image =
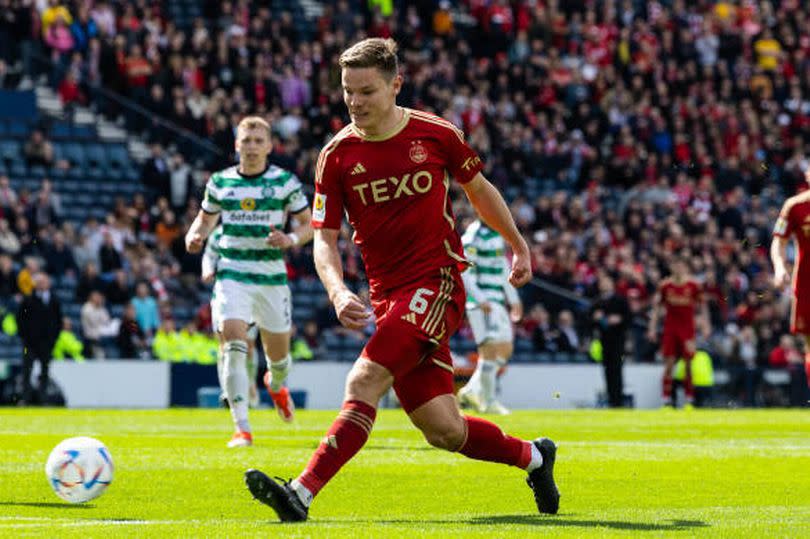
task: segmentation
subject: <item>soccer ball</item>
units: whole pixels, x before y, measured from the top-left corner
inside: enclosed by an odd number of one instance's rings
[[[87,437],[74,437],[62,441],[53,449],[46,463],[45,470],[47,479],[56,494],[65,501],[72,503],[83,503],[96,498],[102,494],[113,480],[113,462],[109,451],[103,443],[93,438]]]

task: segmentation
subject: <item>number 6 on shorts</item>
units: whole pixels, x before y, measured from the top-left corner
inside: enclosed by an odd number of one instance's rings
[[[415,292],[409,304],[409,309],[413,312],[420,315],[425,313],[428,307],[429,303],[426,297],[434,296],[435,292],[426,288],[418,288]]]

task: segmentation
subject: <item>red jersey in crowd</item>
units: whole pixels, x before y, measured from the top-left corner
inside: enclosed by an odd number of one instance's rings
[[[668,278],[661,283],[659,290],[662,303],[665,309],[664,328],[664,333],[674,332],[684,336],[689,335],[693,338],[695,331],[695,312],[703,300],[702,288],[696,281],[689,279],[679,284]]]

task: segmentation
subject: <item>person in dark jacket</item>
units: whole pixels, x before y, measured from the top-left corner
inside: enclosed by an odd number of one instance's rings
[[[629,305],[626,299],[615,292],[615,286],[612,278],[604,274],[598,281],[600,296],[592,308],[592,319],[594,324],[595,334],[602,342],[602,359],[607,389],[609,406],[615,408],[623,406],[623,397],[622,357],[624,353],[626,334],[631,322],[631,315]]]
[[[61,305],[56,295],[52,293],[50,277],[45,272],[40,272],[34,278],[35,288],[32,294],[24,298],[20,305],[17,317],[18,329],[24,348],[22,377],[23,375],[23,389],[22,402],[26,403],[39,400],[44,396],[48,381],[48,371],[52,351],[61,329],[62,317]],[[31,374],[35,359],[40,361],[40,370],[38,392],[34,394],[31,383]]]

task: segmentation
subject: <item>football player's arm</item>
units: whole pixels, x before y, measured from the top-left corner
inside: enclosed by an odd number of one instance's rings
[[[185,242],[187,251],[193,254],[198,253],[202,250],[204,241],[209,235],[213,229],[217,224],[219,217],[219,213],[209,213],[202,209],[198,213],[191,225],[185,237]]]
[[[363,301],[347,287],[344,280],[342,263],[338,246],[339,229],[320,228],[315,230],[313,249],[316,270],[328,294],[330,300],[334,306],[338,319],[343,326],[352,329],[363,329],[370,320],[370,313]]]
[[[293,215],[294,224],[293,231],[289,233],[285,233],[279,230],[274,230],[267,236],[267,243],[275,247],[282,249],[286,249],[307,244],[313,239],[313,229],[311,224],[312,216],[312,211],[308,207]]]
[[[790,281],[790,275],[787,269],[787,247],[789,242],[788,238],[780,236],[774,236],[770,249],[770,255],[774,270],[774,278],[773,282],[775,287],[780,289],[787,285]]]
[[[213,282],[215,276],[217,264],[219,257],[215,240],[216,235],[212,235],[206,244],[203,253],[201,268],[201,277],[203,282],[208,283]]]
[[[509,281],[513,285],[517,287],[525,285],[531,279],[531,270],[530,253],[528,245],[517,229],[509,208],[498,190],[479,172],[471,181],[461,184],[467,196],[477,213],[488,226],[500,233],[511,246],[513,253],[513,261]]]

